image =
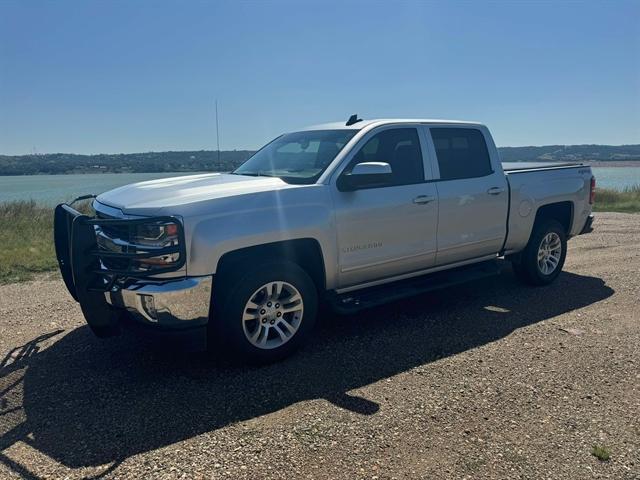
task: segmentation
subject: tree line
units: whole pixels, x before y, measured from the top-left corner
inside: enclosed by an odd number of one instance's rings
[[[255,152],[244,150],[221,151],[219,157],[217,151],[152,152],[145,153],[82,155],[62,153],[14,156],[0,156],[0,175],[66,174],[81,173],[139,173],[209,171],[231,171],[248,159]]]
[[[13,156],[0,156],[0,175],[70,174],[75,173],[149,173],[162,172],[231,171],[248,159],[255,152],[248,150],[236,150],[219,152],[202,150],[203,151],[179,151],[115,154],[82,155],[61,153]],[[503,161],[584,161],[588,160],[607,161],[640,160],[640,145],[609,146],[605,145],[552,145],[548,146],[514,147],[501,147],[499,150]]]

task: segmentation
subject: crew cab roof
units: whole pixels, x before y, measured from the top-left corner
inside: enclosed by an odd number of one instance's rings
[[[396,124],[409,123],[413,124],[417,123],[428,124],[446,124],[472,126],[483,126],[483,124],[478,122],[454,120],[434,119],[409,119],[394,118],[390,119],[370,119],[358,121],[358,122],[351,125],[346,125],[346,121],[325,123],[306,127],[300,130],[329,130],[344,129],[359,130],[375,124],[376,126],[388,124]]]

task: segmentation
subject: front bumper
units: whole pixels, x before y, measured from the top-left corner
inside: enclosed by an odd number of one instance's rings
[[[208,321],[212,287],[212,276],[203,276],[201,277],[186,277],[178,279],[157,280],[139,280],[126,287],[115,286],[104,294],[107,303],[113,307],[126,309],[136,320],[148,325],[154,325],[166,329],[179,329],[197,327],[206,325]]]
[[[62,277],[70,293],[79,304],[89,327],[99,337],[107,337],[119,334],[122,326],[132,324],[150,333],[178,334],[190,332],[206,332],[211,300],[212,276],[165,278],[157,278],[161,274],[181,275],[185,261],[184,230],[176,217],[154,217],[143,219],[105,219],[83,215],[65,203],[56,207],[54,218],[54,234],[56,253]],[[157,255],[158,249],[151,252],[115,252],[99,248],[96,235],[96,227],[121,227],[129,230],[144,221],[151,222],[169,222],[178,224],[179,245],[161,249],[163,254],[179,254],[179,261],[168,267],[154,270],[150,273],[134,268],[134,261]],[[124,266],[109,266],[112,258],[125,259]]]

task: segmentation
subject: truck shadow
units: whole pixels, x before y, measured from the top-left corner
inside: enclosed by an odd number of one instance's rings
[[[77,328],[45,349],[28,357],[23,381],[22,412],[16,428],[0,430],[0,452],[19,439],[70,468],[111,464],[115,465],[133,455],[152,450],[240,421],[271,413],[300,401],[320,398],[363,415],[374,415],[379,408],[374,399],[364,399],[347,392],[417,367],[428,373],[430,362],[501,339],[515,330],[603,300],[615,293],[601,279],[564,272],[552,287],[531,288],[518,285],[507,268],[501,276],[398,302],[348,317],[325,315],[313,343],[287,361],[264,367],[235,367],[207,359],[204,355],[182,354],[150,347],[129,335],[104,341],[94,338],[87,327]],[[8,378],[0,368],[0,393]]]

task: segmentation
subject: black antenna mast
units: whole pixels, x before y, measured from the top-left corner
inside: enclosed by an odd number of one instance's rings
[[[217,150],[217,159],[218,167],[220,167],[220,150],[219,129],[218,108],[218,102],[216,98],[215,103],[215,108],[216,128]]]

